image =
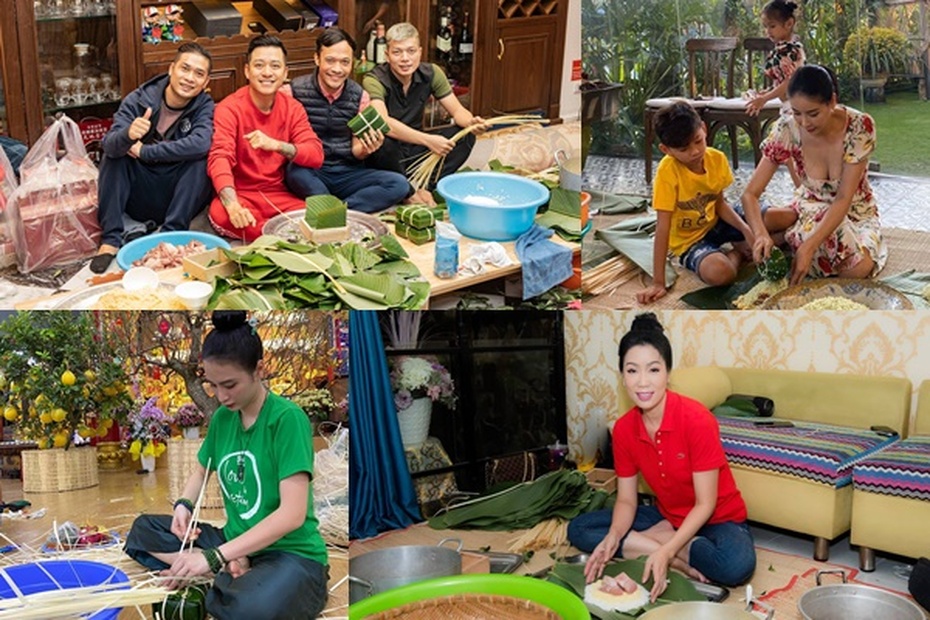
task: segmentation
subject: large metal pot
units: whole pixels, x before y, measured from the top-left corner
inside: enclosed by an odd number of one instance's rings
[[[844,571],[818,571],[816,578],[817,586],[803,594],[798,603],[799,612],[807,620],[924,620],[923,612],[914,603],[899,595],[873,587],[855,584],[848,584]],[[829,585],[821,585],[821,576],[830,573],[842,575],[843,584]]]
[[[349,565],[350,595],[350,603],[354,603],[374,594],[427,579],[461,574],[462,564],[460,552],[462,548],[462,540],[447,538],[442,540],[435,546],[421,546],[417,545],[401,546],[369,552],[350,559]],[[442,546],[449,542],[457,543],[455,549]]]
[[[568,154],[564,150],[560,149],[555,152],[554,156],[559,167],[560,181],[560,187],[566,190],[580,192],[582,191],[582,159],[578,156],[569,158]]]

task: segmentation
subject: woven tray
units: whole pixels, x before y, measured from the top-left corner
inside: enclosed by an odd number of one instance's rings
[[[197,454],[202,443],[202,439],[191,440],[187,439],[172,439],[167,446],[167,454],[169,477],[169,500],[173,501],[182,495],[185,484],[198,461]],[[202,504],[202,508],[223,508],[222,493],[216,475],[212,475],[207,483]]]
[[[396,618],[407,620],[434,620],[438,618],[445,620],[483,620],[491,617],[497,620],[561,620],[560,615],[538,603],[520,598],[475,593],[477,594],[460,594],[418,601],[368,616],[368,620],[384,620]]]
[[[23,482],[23,491],[33,493],[61,492],[97,486],[99,481],[96,449],[88,447],[66,449],[60,448],[41,450],[30,450],[22,452]]]

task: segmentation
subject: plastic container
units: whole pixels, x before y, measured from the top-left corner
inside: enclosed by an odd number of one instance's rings
[[[162,242],[180,246],[185,245],[189,242],[195,240],[202,242],[207,250],[219,247],[230,249],[230,244],[219,236],[197,231],[170,231],[172,232],[155,233],[137,239],[121,247],[116,256],[117,263],[121,269],[128,270],[134,261],[141,259],[150,250]]]
[[[125,584],[121,589],[130,589],[129,578],[123,571],[103,563],[79,560],[47,561],[17,565],[5,568],[4,572],[16,585],[23,594],[28,595],[60,589],[67,589],[108,584]],[[106,609],[88,617],[94,620],[116,620],[121,609]],[[6,580],[0,580],[0,599],[15,599],[16,595]]]
[[[549,190],[541,183],[512,174],[493,172],[463,172],[451,175],[440,180],[437,185],[437,191],[447,201],[450,220],[461,233],[472,238],[493,241],[513,241],[531,228],[538,208],[549,200]]]
[[[213,292],[213,286],[205,282],[197,281],[189,281],[178,284],[175,288],[175,293],[186,307],[191,310],[201,310],[206,306]]]

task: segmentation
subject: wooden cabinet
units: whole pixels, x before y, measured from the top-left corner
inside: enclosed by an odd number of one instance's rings
[[[474,42],[468,91],[468,106],[474,113],[487,117],[508,113],[540,111],[551,120],[559,119],[562,69],[569,0],[501,0],[494,2],[472,0],[452,1],[459,15],[469,10]],[[436,61],[435,46],[439,7],[447,0],[410,0],[408,18],[419,30],[425,53],[429,52],[431,61]]]

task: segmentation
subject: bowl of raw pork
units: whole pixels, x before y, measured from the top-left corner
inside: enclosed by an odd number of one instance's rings
[[[133,267],[147,267],[158,271],[182,266],[183,257],[203,252],[217,247],[229,249],[231,245],[222,238],[212,234],[196,231],[173,231],[149,234],[125,245],[118,251],[116,259],[120,269],[127,270]]]
[[[549,191],[542,183],[513,174],[494,172],[462,172],[445,177],[438,182],[437,191],[447,202],[451,223],[463,234],[473,238],[492,241],[513,241],[532,227],[538,208],[549,200]]]

